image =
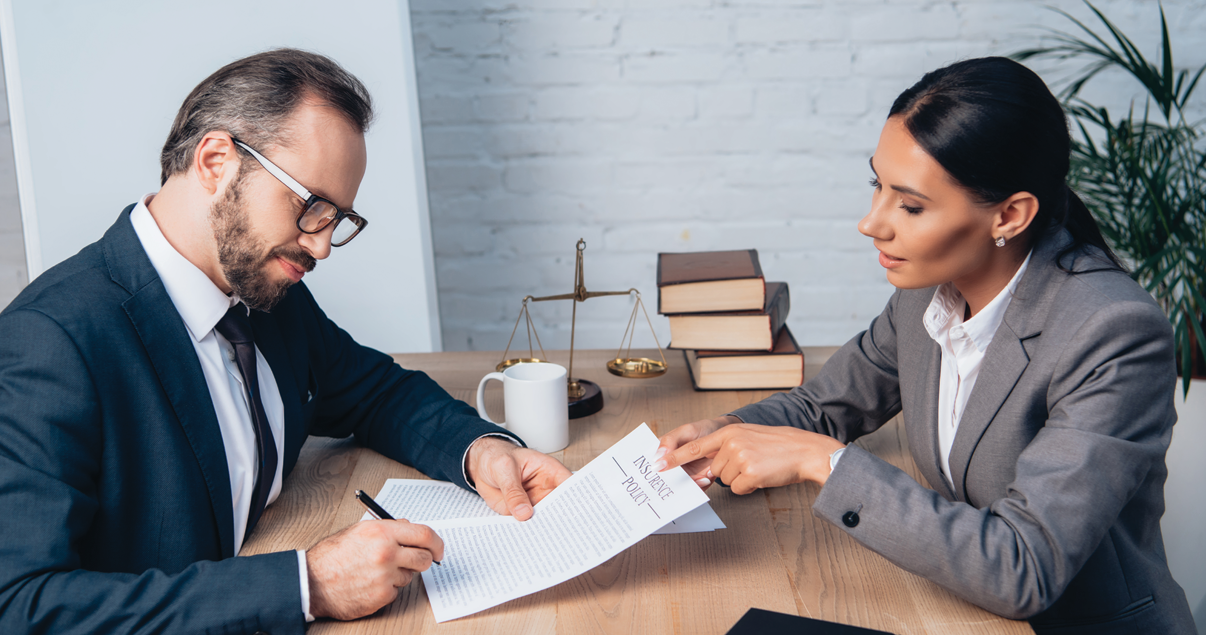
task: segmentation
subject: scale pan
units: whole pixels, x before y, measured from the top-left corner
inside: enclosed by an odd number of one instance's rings
[[[615,375],[628,378],[650,378],[659,376],[665,373],[667,368],[664,362],[647,358],[616,358],[606,363],[608,370]]]
[[[499,363],[496,367],[496,371],[501,372],[508,368],[519,364],[530,363],[542,363],[546,361],[542,359],[532,357],[534,358],[514,358],[505,360]]]

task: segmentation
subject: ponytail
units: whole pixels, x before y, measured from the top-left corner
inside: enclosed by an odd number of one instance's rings
[[[1068,271],[1063,264],[1063,258],[1077,252],[1085,252],[1099,259],[1108,261],[1112,268],[1116,268],[1125,272],[1126,270],[1106,242],[1094,217],[1079,196],[1065,184],[1062,187],[1064,204],[1050,215],[1045,224],[1038,224],[1036,228],[1042,228],[1035,235],[1055,227],[1062,227],[1070,233],[1072,242],[1057,254],[1056,262],[1061,269]],[[1094,247],[1102,252],[1103,258],[1084,248],[1088,246]]]

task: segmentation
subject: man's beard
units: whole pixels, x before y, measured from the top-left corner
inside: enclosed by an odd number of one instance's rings
[[[262,242],[255,239],[250,230],[247,211],[240,199],[245,174],[241,169],[236,178],[229,186],[223,198],[212,205],[209,217],[218,251],[218,257],[224,277],[233,290],[249,308],[267,312],[283,298],[293,283],[290,279],[275,282],[268,274],[269,267],[274,266],[276,257],[284,258],[305,272],[312,270],[317,260],[298,247],[276,246],[264,256]]]

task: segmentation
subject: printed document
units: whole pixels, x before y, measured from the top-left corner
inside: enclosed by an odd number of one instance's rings
[[[595,567],[662,527],[707,502],[707,497],[680,467],[660,473],[651,468],[659,440],[644,423],[567,480],[535,506],[534,517],[522,523],[509,516],[496,515],[425,522],[443,538],[445,549],[442,566],[432,566],[422,575],[437,623],[462,617],[564,582]]]
[[[498,516],[477,494],[449,482],[420,479],[388,479],[374,499],[395,518],[404,519],[420,524],[429,524],[433,521]],[[704,532],[727,528],[709,504],[703,504],[657,530],[653,534],[670,534]],[[366,511],[361,520],[373,520],[373,516]]]

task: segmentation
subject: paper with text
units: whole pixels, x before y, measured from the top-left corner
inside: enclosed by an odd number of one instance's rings
[[[494,516],[498,515],[478,495],[449,482],[417,479],[388,479],[374,499],[395,518],[408,520],[415,523],[426,524],[433,521]],[[654,534],[670,534],[704,532],[727,528],[709,504],[703,504],[657,530]],[[361,520],[370,520],[375,518],[366,511]]]
[[[652,469],[653,455],[659,445],[656,437],[644,423],[567,480],[535,506],[534,516],[525,523],[501,515],[427,522],[445,541],[443,564],[421,573],[437,623],[462,617],[564,582],[597,566],[677,518],[706,502],[707,497],[680,467],[660,473]]]
[[[686,513],[675,520],[668,523],[652,534],[659,535],[707,532],[726,528],[726,526],[710,505],[705,503]]]

